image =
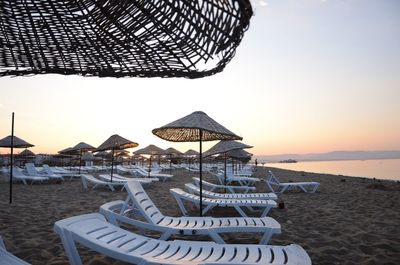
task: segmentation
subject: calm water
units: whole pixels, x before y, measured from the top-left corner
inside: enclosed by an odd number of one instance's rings
[[[358,160],[336,161],[316,161],[308,162],[286,163],[266,163],[265,166],[274,167],[298,171],[302,171],[320,173],[326,173],[338,175],[342,175],[362,177],[382,179],[400,180],[400,159],[386,159],[384,160]]]

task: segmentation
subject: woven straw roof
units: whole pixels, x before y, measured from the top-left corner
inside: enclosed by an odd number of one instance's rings
[[[81,159],[84,161],[91,161],[95,160],[95,158],[93,154],[89,152],[86,152],[83,154]]]
[[[59,154],[72,155],[79,153],[71,147],[67,147],[69,148],[66,148],[60,151],[58,151]]]
[[[164,154],[173,155],[182,155],[183,153],[179,151],[174,148],[171,147],[167,149],[164,151]]]
[[[24,150],[17,155],[19,157],[34,157],[35,155],[33,152],[27,149]]]
[[[13,138],[13,147],[18,148],[25,148],[31,147],[35,146],[15,136]],[[0,140],[0,147],[11,147],[11,142],[12,136],[10,135]]]
[[[69,150],[72,154],[73,153],[76,151],[82,152],[91,151],[95,150],[96,148],[86,143],[82,142],[80,142]]]
[[[97,148],[96,151],[101,151],[115,149],[124,149],[137,147],[139,144],[135,142],[133,142],[120,136],[116,134],[111,136],[108,139]]]
[[[145,77],[180,77],[197,78],[212,75],[222,71],[226,65],[235,56],[235,51],[248,27],[252,13],[251,0],[208,0],[196,1],[180,0],[156,1],[152,0],[108,1],[104,0],[62,1],[24,0],[26,1],[2,0],[0,7],[1,26],[0,31],[0,76],[54,73],[67,75],[72,74],[117,77],[132,76]]]
[[[200,111],[196,111],[191,114],[184,117],[159,128],[153,129],[152,133],[165,140],[176,142],[191,142],[200,141],[200,130],[202,130],[202,141],[225,140],[242,140],[242,137],[238,136],[221,125],[211,118],[205,113]]]
[[[227,152],[227,156],[233,158],[238,158],[238,159],[250,157],[252,156],[252,154],[242,149],[236,149],[238,150],[234,150]]]
[[[186,156],[195,156],[199,155],[199,152],[196,151],[192,149],[190,149],[183,154]]]
[[[226,153],[226,152],[239,149],[251,148],[254,147],[237,141],[231,140],[229,141],[221,141],[216,144],[204,153],[203,156],[204,157],[210,156],[215,154]]]
[[[165,150],[162,149],[152,144],[144,148],[138,150],[134,152],[134,154],[143,155],[163,155],[165,151]]]

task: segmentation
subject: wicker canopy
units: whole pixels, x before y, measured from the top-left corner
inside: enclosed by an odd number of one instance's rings
[[[171,147],[167,149],[164,151],[164,154],[169,155],[183,155],[183,153],[179,151],[174,148]]]
[[[11,139],[13,139],[13,147],[16,148],[27,148],[35,146],[15,136],[11,137],[11,135],[0,140],[0,147],[11,147]]]
[[[0,76],[54,73],[67,75],[72,74],[117,77],[180,77],[197,78],[212,75],[222,71],[226,65],[234,56],[236,50],[249,26],[252,10],[250,0],[166,0],[162,1],[152,0],[143,1],[135,0],[126,1],[106,0],[58,1],[28,0],[2,0],[0,6]]]
[[[144,148],[138,150],[134,152],[134,154],[141,155],[161,155],[165,154],[165,150],[162,149],[152,144]]]
[[[245,158],[252,157],[250,156],[254,155],[242,149],[236,149],[238,150],[233,150],[226,153],[228,157],[240,159]]]
[[[35,155],[33,152],[27,149],[24,150],[15,156],[20,157],[34,157]]]
[[[95,158],[93,154],[89,152],[84,152],[86,153],[82,154],[82,158],[80,158],[84,161],[91,161],[95,160]]]
[[[72,150],[72,147],[67,147],[69,148],[66,148],[60,151],[58,151],[59,154],[70,155],[76,154],[77,152]]]
[[[231,140],[229,141],[221,141],[212,147],[203,154],[203,157],[212,156],[210,155],[225,153],[229,151],[240,149],[251,148],[254,146],[247,145],[243,143],[236,141]]]
[[[97,148],[96,151],[101,151],[115,149],[122,149],[133,148],[138,146],[138,143],[128,140],[116,134],[111,136],[108,139]]]
[[[200,111],[196,111],[191,114],[184,117],[159,128],[153,129],[152,133],[165,140],[176,142],[194,142],[202,140],[202,141],[225,140],[242,140],[242,137],[238,136],[221,125],[211,118],[205,113]],[[200,130],[202,134],[200,138]]]
[[[183,154],[186,156],[196,156],[200,153],[192,149],[190,149]]]
[[[79,143],[70,149],[69,152],[73,153],[76,152],[83,152],[92,151],[96,150],[96,148],[86,143],[82,142]]]

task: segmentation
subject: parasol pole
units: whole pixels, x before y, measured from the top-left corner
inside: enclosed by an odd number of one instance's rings
[[[13,157],[14,139],[14,112],[12,112],[12,120],[11,137],[11,146],[10,163],[10,189],[9,202],[11,205],[12,201],[12,187],[13,169]]]
[[[172,160],[171,162],[172,158],[172,154],[168,154],[170,155],[170,175],[172,172],[171,164]]]
[[[152,155],[150,155],[149,163],[148,176],[149,177],[150,177],[151,167],[151,161]]]
[[[112,148],[112,156],[111,160],[112,158],[111,163],[112,161],[111,170],[111,181],[112,183],[113,171],[114,157],[114,148]]]
[[[202,217],[202,131],[201,128],[199,132],[200,136],[200,144],[199,148],[200,154],[200,163],[199,167],[200,175],[200,188],[200,217]]]
[[[224,183],[225,187],[224,190],[226,194],[227,177],[227,162],[226,164],[227,160],[227,155],[225,151],[224,156]]]
[[[79,163],[79,174],[81,174],[81,161],[82,153],[82,149],[80,150]]]

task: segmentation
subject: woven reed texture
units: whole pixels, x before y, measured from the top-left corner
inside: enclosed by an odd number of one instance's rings
[[[154,145],[150,144],[150,145],[144,148],[138,150],[134,152],[134,154],[143,155],[161,155],[165,154],[165,150],[162,149]]]
[[[115,149],[122,149],[133,148],[138,146],[138,143],[134,142],[131,141],[120,136],[116,134],[111,136],[108,139],[97,148],[96,151],[101,151]]]
[[[79,151],[80,152],[92,151],[96,150],[96,148],[86,143],[82,142],[79,143],[70,149],[68,152],[72,152],[71,153]]]
[[[227,140],[229,141],[221,141],[216,144],[206,151],[203,155],[205,157],[210,156],[216,154],[225,153],[229,151],[240,149],[252,148],[254,146],[247,145],[243,143],[237,141],[231,140]]]
[[[191,114],[184,117],[159,128],[153,129],[152,133],[161,138],[165,140],[176,142],[191,142],[200,141],[200,131],[202,132],[201,137],[202,141],[225,140],[242,140],[242,137],[238,136],[221,125],[211,118],[205,113],[200,111],[196,111]]]
[[[35,146],[23,140],[22,139],[15,136],[12,137],[11,135],[0,140],[0,147],[11,147],[11,139],[14,139],[13,140],[13,147],[18,148],[27,148]]]
[[[226,65],[233,57],[236,49],[249,26],[252,10],[249,0],[70,0],[0,0],[0,76],[54,73],[67,75],[76,74],[85,76],[114,77],[177,77],[198,78],[208,76],[222,71]]]

